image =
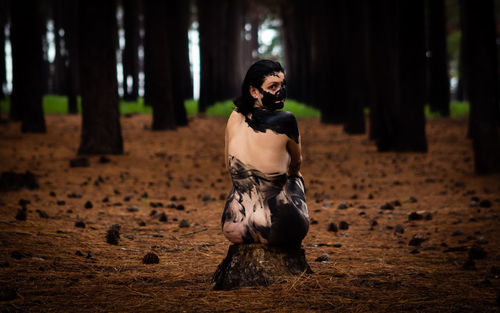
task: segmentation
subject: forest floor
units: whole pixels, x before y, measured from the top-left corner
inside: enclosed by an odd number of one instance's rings
[[[427,153],[379,153],[366,135],[345,135],[341,126],[320,124],[317,118],[299,120],[303,151],[303,173],[312,226],[302,245],[314,274],[290,277],[266,287],[246,287],[231,291],[212,291],[211,277],[226,254],[229,244],[221,232],[220,217],[231,183],[223,161],[225,118],[191,118],[189,126],[173,131],[151,132],[149,115],[135,115],[121,119],[125,151],[124,155],[89,156],[89,167],[70,167],[70,160],[75,158],[80,139],[80,116],[47,115],[48,134],[21,134],[19,123],[0,124],[0,172],[11,171],[22,173],[28,170],[37,176],[39,189],[0,192],[0,311],[73,311],[141,311],[179,311],[194,312],[251,311],[306,312],[310,311],[379,312],[496,312],[500,311],[500,175],[476,176],[473,170],[473,155],[470,140],[466,139],[466,118],[429,118],[426,125],[429,149]],[[106,232],[114,224],[120,224],[118,245],[107,243]],[[159,257],[159,264],[142,264],[143,256],[153,250]],[[338,224],[343,221],[348,222],[348,230],[329,231],[330,223]],[[20,200],[27,207],[26,220],[19,220]],[[327,253],[330,261],[318,262],[316,258]]]

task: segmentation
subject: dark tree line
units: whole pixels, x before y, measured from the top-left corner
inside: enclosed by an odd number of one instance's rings
[[[22,121],[22,132],[42,132],[46,130],[41,97],[48,90],[68,96],[69,112],[77,113],[77,96],[81,94],[82,112],[82,124],[81,143],[77,153],[84,154],[123,153],[123,142],[121,132],[117,84],[116,55],[118,37],[116,15],[117,1],[106,1],[17,0],[2,2],[2,6],[10,3],[10,10],[1,10],[0,23],[5,26],[7,18],[5,12],[10,11],[13,70],[13,87],[10,114],[11,119]],[[189,20],[189,2],[179,0],[163,2],[132,0],[123,0],[126,43],[124,61],[125,83],[128,77],[132,77],[132,89],[125,88],[124,98],[131,100],[138,98],[138,80],[139,16],[145,9],[145,51],[146,67],[146,101],[153,106],[153,130],[171,129],[188,123],[183,99],[192,96],[192,86],[189,66],[187,33]],[[53,66],[54,79],[52,84],[47,85],[49,69],[46,58],[47,43],[45,39],[47,18],[53,19],[56,53]],[[1,78],[5,79],[4,67],[0,67]],[[0,37],[4,44],[5,39]]]
[[[450,95],[446,48],[446,20],[443,0],[361,0],[317,1],[292,0],[283,3],[282,14],[285,51],[291,97],[321,109],[321,122],[343,124],[346,133],[363,133],[365,129],[363,108],[368,107],[370,111],[370,138],[375,140],[379,151],[426,151],[424,104],[429,103],[430,109],[444,116],[449,116]],[[461,49],[461,81],[471,104],[469,132],[474,141],[477,172],[498,171],[499,163],[498,127],[500,118],[498,99],[498,67],[496,59],[494,12],[493,1],[475,1],[461,0],[461,22],[463,31]]]

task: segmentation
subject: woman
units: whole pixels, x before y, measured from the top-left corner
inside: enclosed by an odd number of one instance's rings
[[[242,96],[235,100],[236,107],[228,119],[225,136],[225,151],[226,167],[231,173],[233,188],[227,199],[222,217],[222,230],[227,239],[234,243],[247,243],[260,242],[272,245],[299,247],[308,230],[309,224],[308,210],[305,198],[304,181],[300,172],[301,152],[300,137],[295,116],[289,112],[275,110],[283,108],[286,95],[286,82],[283,69],[279,63],[269,60],[260,60],[249,68],[242,85]]]

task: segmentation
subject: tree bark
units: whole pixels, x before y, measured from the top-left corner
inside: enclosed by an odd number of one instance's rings
[[[0,1],[0,100],[4,100],[6,95],[4,91],[4,87],[6,83],[6,73],[5,52],[5,45],[6,39],[4,30],[7,23],[8,8],[7,1]],[[2,113],[0,107],[0,114]]]
[[[462,31],[466,38],[464,50],[467,51],[464,57],[464,64],[467,80],[467,89],[469,93],[469,99],[471,106],[470,127],[473,143],[475,170],[477,174],[500,173],[499,104],[498,88],[497,55],[494,13],[494,5],[492,0],[477,1],[469,0],[463,0],[461,10],[465,13],[466,22]]]
[[[168,30],[172,36],[168,36],[170,41],[169,46],[170,46],[171,56],[169,61],[173,70],[176,74],[172,81],[172,94],[174,103],[175,117],[177,126],[184,126],[188,124],[187,115],[184,102],[186,91],[186,84],[192,91],[191,77],[189,65],[188,50],[188,34],[189,10],[188,3],[184,0],[171,1],[168,11],[167,19],[169,22]]]
[[[15,120],[22,120],[22,132],[45,133],[46,128],[42,104],[43,87],[42,74],[43,53],[42,46],[42,36],[45,29],[41,13],[40,3],[35,0],[20,0],[11,2],[11,31],[13,74],[13,87],[11,103],[11,118]]]
[[[138,97],[138,53],[139,31],[139,18],[138,14],[139,8],[139,0],[123,0],[124,16],[125,44],[123,55],[123,65],[124,99],[131,101],[136,101]],[[131,87],[128,86],[129,77],[131,80]]]
[[[78,114],[77,97],[79,93],[80,78],[79,71],[78,24],[78,7],[76,1],[62,1],[62,4],[64,13],[63,18],[64,18],[65,38],[66,47],[68,55],[67,57],[68,61],[67,72],[67,85],[66,94],[68,98],[68,113],[73,114]]]
[[[145,23],[145,59],[147,64],[145,76],[146,76],[146,84],[150,93],[147,99],[153,109],[153,115],[152,130],[160,130],[175,129],[177,125],[176,120],[174,98],[173,94],[174,86],[172,79],[171,52],[169,45],[171,33],[169,33],[169,21],[164,17],[168,15],[169,6],[167,2],[161,1],[144,1]]]
[[[295,250],[258,244],[243,244],[239,245],[230,245],[226,258],[221,262],[213,276],[214,289],[219,290],[227,290],[247,286],[268,286],[284,276],[299,275],[304,273],[311,274],[312,272],[306,260],[304,250],[299,248]]]
[[[79,47],[81,55],[80,64],[82,100],[82,126],[81,143],[77,154],[123,154],[123,143],[119,115],[117,87],[116,58],[115,50],[117,38],[116,11],[116,1],[85,0],[79,2]]]
[[[361,134],[365,133],[365,120],[363,110],[367,91],[366,76],[365,43],[363,6],[367,5],[366,1],[358,0],[350,0],[347,4],[347,10],[346,14],[348,18],[347,25],[348,36],[346,46],[346,58],[349,69],[346,72],[347,94],[347,106],[348,112],[344,127],[345,132],[351,134]]]
[[[60,30],[64,28],[63,18],[64,20],[63,4],[64,0],[52,0],[52,7],[54,26],[55,54],[53,66],[53,90],[55,94],[61,95],[65,95],[67,91],[67,69],[66,65],[67,57],[66,49],[65,37],[60,34]]]
[[[449,106],[450,102],[450,95],[448,71],[448,63],[446,41],[446,28],[445,5],[444,0],[427,0],[428,5],[429,23],[429,46],[431,54],[429,66],[429,99],[430,109],[435,112],[439,112],[441,116],[449,116],[450,112]]]
[[[424,96],[425,92],[425,69],[424,6],[421,0],[402,1],[392,0],[381,0],[373,4],[373,8],[376,12],[371,16],[376,18],[372,21],[373,37],[372,45],[373,61],[373,82],[377,85],[370,120],[376,134],[375,139],[379,151],[427,151],[427,144],[425,136]]]

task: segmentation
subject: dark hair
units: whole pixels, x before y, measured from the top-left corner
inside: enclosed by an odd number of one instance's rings
[[[249,90],[251,86],[258,88],[260,88],[264,81],[266,77],[274,73],[284,72],[284,70],[280,63],[275,61],[269,60],[260,60],[251,65],[246,74],[242,84],[241,91],[241,96],[234,100],[234,103],[237,108],[237,111],[245,115],[252,111],[252,109],[255,103],[256,99],[252,97]]]

